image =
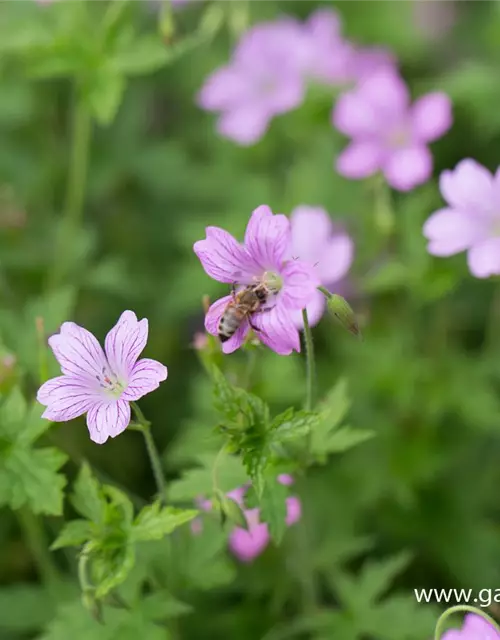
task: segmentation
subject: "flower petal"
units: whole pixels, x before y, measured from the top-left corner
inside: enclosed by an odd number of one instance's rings
[[[267,524],[263,523],[259,523],[249,527],[249,531],[240,527],[236,527],[231,533],[229,539],[229,547],[233,554],[242,562],[250,562],[262,553],[268,545],[270,538]]]
[[[95,403],[99,401],[99,397],[94,389],[90,388],[87,382],[79,378],[73,378],[64,375],[49,380],[42,385],[38,391],[37,396],[37,401],[48,407],[42,417],[55,422],[69,421],[83,414],[91,408]]]
[[[384,151],[379,144],[370,142],[353,142],[344,149],[337,158],[336,165],[337,171],[343,176],[348,178],[357,179],[365,178],[374,175],[381,167],[384,156]]]
[[[450,206],[470,212],[487,213],[495,206],[493,183],[493,177],[487,169],[472,159],[465,159],[460,162],[453,171],[444,171],[440,177],[440,190],[444,198]]]
[[[108,333],[105,340],[105,349],[107,358],[112,371],[120,378],[127,380],[133,367],[146,344],[148,336],[148,319],[143,319],[138,321],[135,313],[128,310],[122,313],[117,323]]]
[[[232,299],[232,294],[219,299],[210,306],[205,318],[205,327],[208,333],[215,336],[218,336],[218,330],[220,319],[227,306]],[[222,351],[227,354],[232,353],[242,345],[250,328],[248,322],[245,320],[240,327],[231,338],[222,344]]]
[[[307,304],[306,308],[308,316],[308,322],[311,327],[316,325],[321,319],[325,311],[326,303],[324,295],[317,290],[311,301]],[[302,331],[303,325],[302,310],[297,309],[290,311],[290,315],[297,329]]]
[[[483,221],[466,212],[453,209],[446,208],[437,211],[431,215],[425,223],[423,229],[423,234],[429,241],[428,251],[433,255],[447,257],[468,249],[479,241],[487,238],[488,232],[488,226],[482,223]]]
[[[256,334],[260,341],[280,355],[289,355],[294,350],[300,353],[300,343],[298,331],[293,322],[290,312],[278,302],[270,311],[253,315],[252,322],[257,329]]]
[[[243,146],[249,146],[254,144],[263,136],[267,129],[272,115],[266,108],[252,104],[246,104],[226,112],[221,115],[217,123],[217,130],[222,136],[234,141]]]
[[[408,191],[425,182],[431,177],[433,161],[430,151],[424,146],[414,146],[398,150],[392,153],[384,164],[383,172],[390,186],[400,191]]]
[[[70,376],[74,376],[91,381],[97,386],[96,376],[102,375],[102,370],[107,364],[104,353],[97,339],[87,330],[72,322],[64,322],[60,329],[60,333],[49,337],[48,342],[56,358],[61,366],[62,373]]]
[[[330,239],[320,255],[316,267],[316,271],[319,275],[322,284],[327,285],[333,284],[346,276],[352,264],[354,255],[354,243],[351,237],[347,233],[343,232],[335,235]]]
[[[218,336],[218,329],[220,320],[227,306],[232,300],[232,294],[221,298],[214,302],[209,308],[205,317],[205,327],[208,333],[215,336]]]
[[[158,388],[161,382],[167,379],[168,371],[166,367],[158,361],[151,359],[145,358],[136,362],[130,374],[127,388],[123,393],[121,398],[128,401],[135,401]]]
[[[228,65],[218,69],[207,78],[198,96],[198,104],[203,108],[207,110],[224,110],[234,108],[236,105],[244,103],[250,96],[248,80],[239,68],[233,65]]]
[[[286,522],[287,526],[291,526],[300,520],[302,513],[301,503],[298,497],[294,496],[290,496],[286,498]]]
[[[286,255],[289,255],[291,244],[291,232],[289,219],[283,214],[273,215],[271,209],[266,205],[262,205],[254,210],[247,226],[244,243],[246,248],[257,264],[264,270],[275,270],[279,272],[282,263]]]
[[[463,625],[460,637],[463,640],[470,638],[470,640],[500,640],[500,635],[497,630],[492,627],[482,616],[474,614],[468,613],[465,617],[464,625]]]
[[[393,67],[385,66],[376,72],[361,80],[358,91],[359,96],[373,106],[378,112],[390,117],[398,116],[404,113],[409,103],[409,93],[408,88],[404,81],[399,75]],[[389,119],[386,124],[391,125],[391,121]]]
[[[219,282],[249,284],[260,269],[252,259],[245,247],[236,241],[233,236],[224,230],[217,227],[206,227],[207,238],[195,243],[193,249],[200,260],[205,271],[208,275]]]
[[[417,100],[412,107],[412,126],[415,137],[423,142],[431,142],[439,138],[450,129],[452,122],[452,118],[451,101],[445,93],[439,92],[435,92],[426,95]]]
[[[302,309],[312,300],[320,283],[319,278],[312,264],[301,260],[288,260],[281,269],[281,275],[283,279],[283,288],[279,295],[280,301],[289,309]]]
[[[115,437],[124,431],[130,422],[131,413],[129,404],[124,400],[115,400],[117,401],[102,402],[94,405],[89,411],[87,415],[87,424],[89,431],[91,440],[99,444],[103,443],[110,437]]]
[[[372,105],[367,101],[356,91],[349,91],[339,97],[332,113],[332,124],[342,133],[348,136],[357,137],[372,136],[378,134],[381,124],[379,115]]]
[[[476,278],[486,278],[495,275],[500,275],[500,236],[494,238],[490,238],[474,245],[468,252],[468,263],[470,271]]]
[[[292,212],[290,218],[292,238],[292,245],[291,258],[298,258],[315,264],[319,259],[333,231],[333,224],[327,212],[322,208],[303,205],[295,208]]]

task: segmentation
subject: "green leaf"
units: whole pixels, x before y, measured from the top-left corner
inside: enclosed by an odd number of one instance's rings
[[[90,467],[87,463],[83,463],[74,486],[74,492],[71,499],[74,507],[80,514],[89,520],[96,523],[102,523],[104,519],[105,509],[106,504],[99,483],[93,476]]]
[[[38,424],[34,429],[30,423],[33,418],[27,411],[26,403],[19,389],[14,388],[0,408],[0,504],[7,504],[13,509],[18,509],[27,504],[34,513],[57,515],[62,514],[63,489],[66,484],[66,478],[57,472],[68,458],[56,448],[33,448],[32,441],[38,432],[43,431]]]
[[[343,452],[371,439],[375,436],[375,432],[368,430],[354,429],[348,426],[345,426],[330,434],[329,435],[325,442],[325,452],[332,453],[338,453]]]
[[[29,584],[21,584],[0,588],[0,610],[2,614],[0,618],[0,629],[9,632],[32,632],[37,631],[51,620],[54,614],[54,603],[51,595],[45,588]]]
[[[161,590],[144,598],[140,604],[140,610],[147,619],[160,622],[188,614],[194,609],[188,604],[180,601],[173,597],[171,593],[165,590]]]
[[[126,83],[125,76],[106,66],[102,66],[92,77],[84,93],[84,97],[92,114],[98,123],[104,126],[111,124],[115,117],[121,102],[125,89]]]
[[[161,507],[160,502],[156,502],[151,505],[144,507],[138,515],[133,525],[131,535],[131,539],[135,541],[157,540],[162,538],[173,531],[180,526],[188,522],[198,515],[198,511],[194,510],[183,510],[170,507]]]
[[[280,543],[286,529],[286,499],[288,494],[288,490],[286,486],[280,483],[274,478],[266,478],[266,480],[260,501],[261,513],[260,511],[261,520],[267,523],[269,528],[269,532],[276,544]]]
[[[260,398],[239,388],[231,386],[225,377],[219,369],[213,366],[211,370],[214,381],[214,403],[216,410],[220,412],[229,423],[236,425],[242,429],[250,427],[259,428],[265,428],[269,420],[269,408]]]
[[[297,411],[293,408],[289,408],[284,412],[273,419],[270,428],[270,437],[273,442],[284,442],[289,440],[306,436],[315,426],[320,420],[319,414],[312,412],[303,410]]]
[[[92,576],[96,585],[95,597],[100,600],[116,587],[124,582],[134,565],[135,561],[135,550],[133,544],[125,544],[114,549],[106,549],[96,555],[92,555]]]
[[[243,511],[240,505],[234,500],[218,490],[215,492],[215,496],[213,502],[214,507],[220,510],[223,517],[223,524],[226,519],[235,525],[242,528],[247,528],[247,522]]]
[[[55,550],[61,548],[71,546],[79,546],[87,541],[92,537],[93,531],[91,523],[87,520],[77,519],[66,523],[56,539],[51,546],[51,550]]]
[[[157,70],[169,62],[171,56],[167,47],[159,36],[151,35],[146,35],[129,44],[127,48],[114,54],[109,62],[110,70],[117,74],[126,76],[143,75]]]
[[[200,496],[206,495],[212,489],[214,470],[214,465],[217,464],[216,475],[217,487],[225,493],[248,482],[248,475],[243,467],[241,459],[234,455],[214,452],[197,456],[197,462],[201,465],[183,473],[180,479],[170,483],[168,494],[169,499],[174,501],[185,500],[193,500]]]

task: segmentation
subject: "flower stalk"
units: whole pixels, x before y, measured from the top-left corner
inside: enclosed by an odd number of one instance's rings
[[[302,316],[304,331],[304,340],[306,359],[306,370],[307,374],[306,387],[306,395],[305,408],[307,411],[311,411],[314,405],[315,366],[314,353],[314,349],[311,329],[309,323],[307,311],[304,307],[302,311]]]
[[[130,427],[141,432],[144,438],[148,455],[158,491],[160,501],[165,503],[166,495],[166,485],[161,463],[161,459],[157,448],[151,433],[151,423],[145,417],[142,411],[135,401],[131,403],[138,422]]]
[[[16,513],[20,527],[33,558],[35,562],[42,581],[51,589],[56,585],[59,580],[59,575],[48,548],[47,542],[43,528],[39,519],[35,514],[26,507],[21,507]]]
[[[456,613],[472,613],[480,616],[500,634],[500,628],[492,618],[482,610],[469,605],[464,605],[460,604],[449,608],[443,612],[437,622],[434,636],[434,640],[441,640],[445,629],[445,624],[448,618]]]

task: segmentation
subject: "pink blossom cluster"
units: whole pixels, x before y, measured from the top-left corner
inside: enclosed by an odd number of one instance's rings
[[[260,520],[260,512],[259,508],[245,509],[244,498],[248,486],[242,486],[231,491],[226,495],[241,507],[247,523],[247,528],[235,526],[229,536],[228,544],[231,551],[241,562],[251,562],[265,550],[271,540],[268,525]],[[286,512],[285,521],[288,528],[299,521],[301,516],[301,503],[298,497],[289,495],[286,499]],[[293,484],[293,478],[287,474],[280,474],[276,480],[280,483],[288,486]],[[208,512],[213,508],[212,501],[201,499],[196,502],[201,509]],[[200,518],[192,522],[191,527],[194,534],[201,534],[203,527],[202,522]]]
[[[236,47],[230,62],[217,70],[208,77],[198,96],[198,103],[202,108],[220,113],[216,129],[220,134],[242,145],[251,145],[258,141],[266,131],[272,118],[296,108],[304,101],[308,82],[317,82],[335,87],[345,87],[367,77],[376,69],[393,64],[391,55],[382,49],[357,47],[342,36],[339,17],[332,9],[319,9],[304,24],[289,17],[284,17],[276,21],[257,24],[245,32]]]

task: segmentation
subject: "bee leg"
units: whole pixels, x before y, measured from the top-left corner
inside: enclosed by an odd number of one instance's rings
[[[248,321],[248,322],[251,329],[255,332],[261,332],[259,331],[261,330],[256,327],[255,326],[249,318]]]

